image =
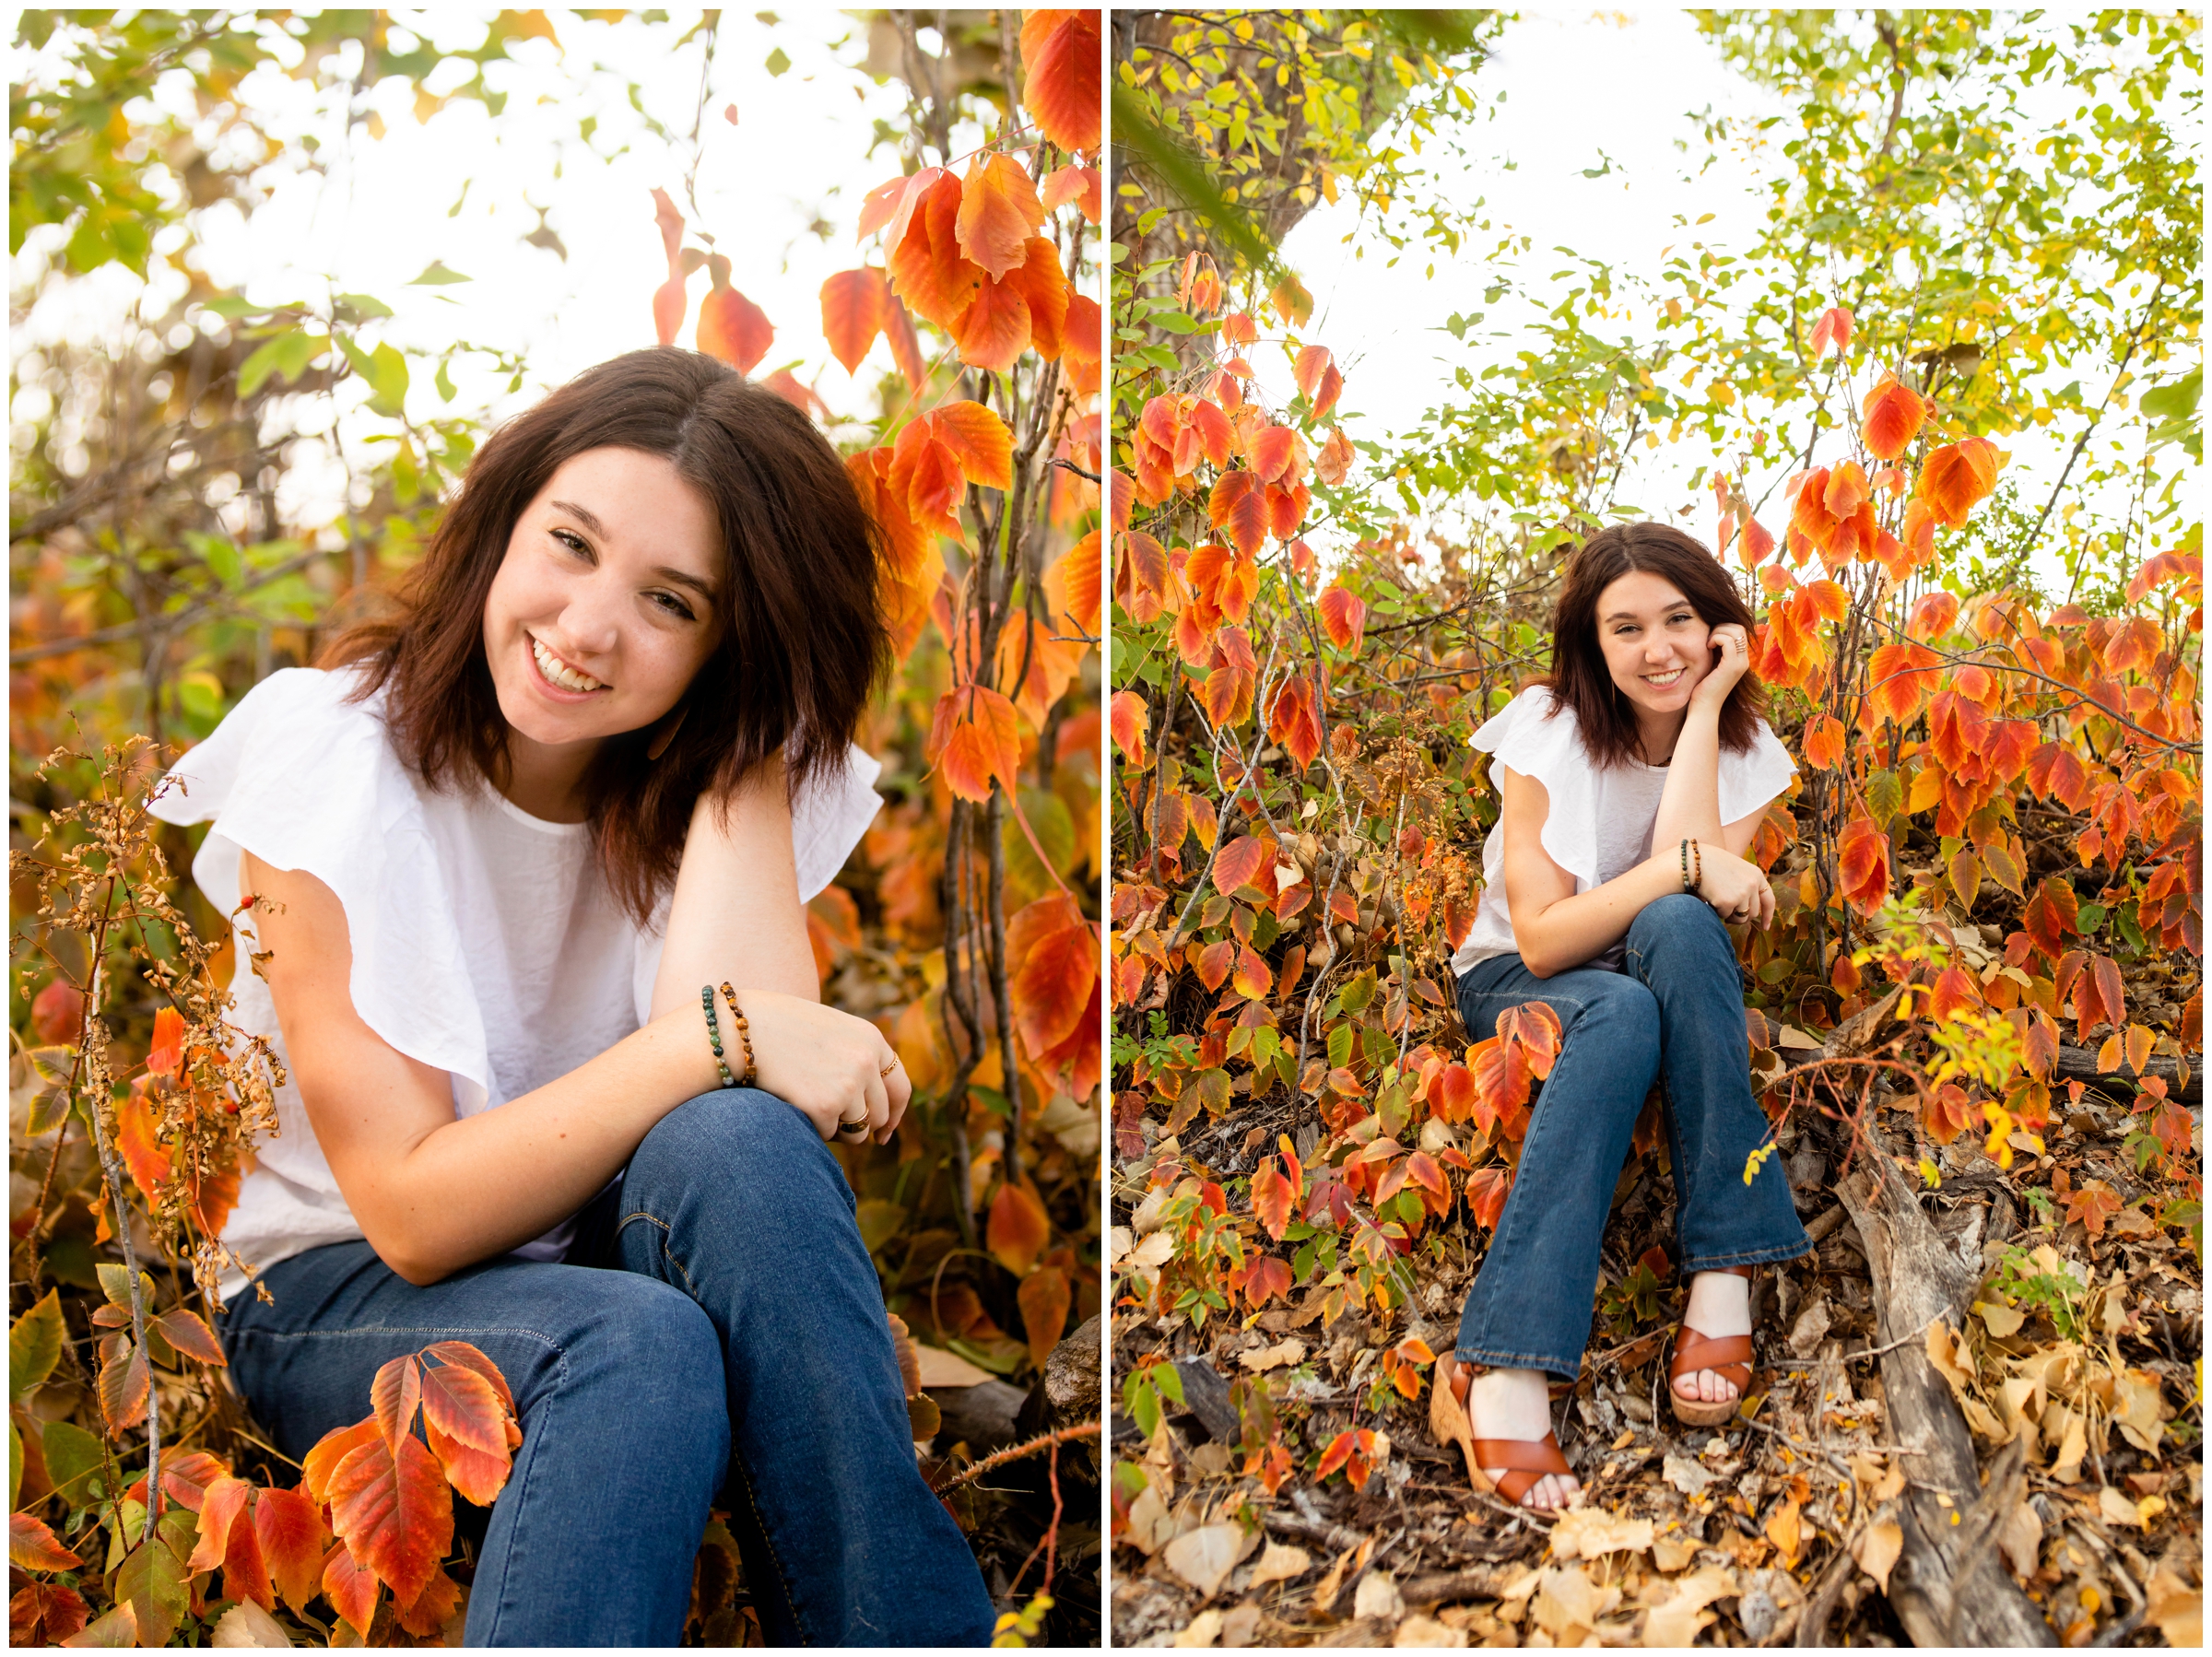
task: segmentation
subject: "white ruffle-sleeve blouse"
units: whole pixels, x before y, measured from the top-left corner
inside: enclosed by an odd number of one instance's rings
[[[1653,828],[1668,770],[1634,762],[1600,768],[1584,745],[1574,712],[1544,687],[1530,687],[1473,733],[1472,746],[1492,754],[1498,763],[1544,783],[1549,810],[1540,834],[1543,850],[1573,877],[1578,895],[1619,876],[1652,856]],[[1740,754],[1722,749],[1717,769],[1719,817],[1723,824],[1737,822],[1784,793],[1796,769],[1784,747],[1760,720],[1750,748]],[[1505,896],[1503,819],[1488,833],[1483,852],[1484,885],[1474,926],[1451,960],[1454,976],[1494,956],[1518,952]],[[1618,941],[1586,966],[1619,970],[1625,956],[1625,943]]]
[[[404,765],[384,727],[382,692],[355,703],[353,672],[286,669],[253,687],[211,735],[173,766],[149,810],[172,824],[213,823],[193,864],[193,879],[219,913],[238,907],[241,850],[276,869],[307,871],[330,888],[344,909],[351,946],[350,998],[365,1023],[399,1052],[448,1073],[457,1117],[494,1108],[572,1071],[645,1023],[664,940],[668,899],[641,929],[599,876],[588,825],[549,823],[527,815],[487,784],[437,793]],[[295,1085],[276,1092],[278,1134],[259,1145],[222,1240],[257,1270],[311,1248],[362,1237],[323,1155]],[[841,774],[793,800],[794,850],[802,902],[826,887],[882,804],[871,786],[880,765],[855,746]],[[232,1024],[284,1051],[267,985],[251,969],[250,915],[237,918]],[[556,1260],[566,1251],[571,1221],[514,1252]],[[221,1282],[226,1299],[246,1285],[234,1269]]]

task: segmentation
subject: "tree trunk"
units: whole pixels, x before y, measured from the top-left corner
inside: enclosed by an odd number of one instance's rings
[[[1926,1217],[1878,1138],[1870,1129],[1857,1169],[1836,1188],[1864,1242],[1877,1321],[1887,1428],[1910,1482],[1896,1510],[1903,1531],[1903,1553],[1889,1579],[1888,1599],[1915,1643],[1921,1646],[2052,1646],[2058,1643],[2049,1625],[2007,1574],[1994,1543],[2021,1495],[2025,1446],[2018,1440],[1997,1459],[1984,1491],[1971,1434],[1946,1381],[1925,1353],[1925,1331],[1938,1321],[1960,1319],[1977,1283]]]

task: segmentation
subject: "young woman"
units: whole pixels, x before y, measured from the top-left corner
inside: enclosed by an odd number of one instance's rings
[[[994,1613],[964,1537],[919,1476],[881,1292],[830,1143],[888,1142],[910,1099],[896,1055],[872,1024],[821,1005],[801,903],[827,884],[876,812],[875,765],[849,739],[887,661],[872,528],[834,451],[792,406],[708,357],[667,348],[623,356],[580,377],[501,429],[479,452],[392,621],[342,637],[324,669],[274,674],[176,767],[159,815],[211,824],[193,876],[219,911],[253,899],[240,925],[236,1022],[279,1041],[292,1080],[224,1234],[271,1297],[229,1275],[223,1335],[233,1381],[287,1457],[363,1415],[380,1365],[443,1337],[482,1347],[511,1382],[524,1438],[478,1550],[465,1628],[469,1644],[677,1644],[710,1502],[728,1509],[766,1635],[773,1644],[987,1644]]]
[[[1475,928],[1453,959],[1462,1018],[1473,1038],[1488,1037],[1505,1008],[1542,1001],[1559,1017],[1564,1045],[1533,1107],[1515,1183],[1465,1306],[1455,1352],[1440,1361],[1431,1420],[1440,1440],[1460,1443],[1475,1485],[1540,1510],[1568,1506],[1579,1488],[1550,1432],[1547,1376],[1575,1377],[1589,1331],[1603,1227],[1638,1115],[1655,1076],[1660,1081],[1677,1200],[1677,1238],[1691,1292],[1670,1379],[1672,1408],[1689,1425],[1725,1420],[1749,1378],[1748,1275],[1757,1263],[1794,1257],[1809,1248],[1781,1169],[1770,1158],[1747,1188],[1742,1169],[1768,1126],[1751,1094],[1740,972],[1728,925],[1768,925],[1774,911],[1769,882],[1746,855],[1768,805],[1786,789],[1794,766],[1760,718],[1758,682],[1746,675],[1750,613],[1711,553],[1680,531],[1650,522],[1606,528],[1572,555],[1555,617],[1554,672],[1476,732],[1473,745],[1492,754],[1503,807],[1485,846],[1485,888]]]

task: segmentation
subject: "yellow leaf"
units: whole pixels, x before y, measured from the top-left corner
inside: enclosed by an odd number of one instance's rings
[[[1887,1593],[1889,1575],[1901,1552],[1901,1528],[1896,1522],[1885,1520],[1867,1526],[1853,1542],[1853,1557],[1858,1564]]]

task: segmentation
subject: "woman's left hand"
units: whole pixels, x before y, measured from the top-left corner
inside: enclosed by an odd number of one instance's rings
[[[1692,691],[1691,704],[1719,707],[1748,669],[1748,630],[1737,624],[1723,624],[1711,629],[1708,645],[1715,653],[1715,661]]]

